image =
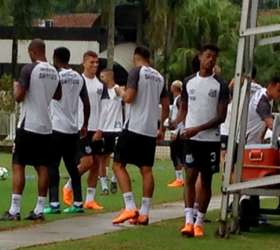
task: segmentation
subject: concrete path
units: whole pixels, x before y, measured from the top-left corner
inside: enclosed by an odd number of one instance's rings
[[[8,250],[15,249],[19,247],[24,247],[41,244],[50,243],[69,240],[80,239],[115,231],[132,227],[134,227],[126,223],[122,225],[113,226],[111,221],[117,214],[117,212],[110,213],[98,214],[86,216],[70,218],[56,221],[44,224],[40,224],[30,227],[17,229],[9,231],[0,232],[0,250]],[[174,203],[167,203],[156,206],[154,206],[150,213],[150,223],[161,222],[159,221],[176,218],[183,217],[183,211],[184,209],[183,202],[176,202]],[[220,205],[220,197],[213,197],[210,203],[209,210],[219,209]]]

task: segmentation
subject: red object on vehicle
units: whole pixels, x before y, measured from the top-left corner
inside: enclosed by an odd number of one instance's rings
[[[274,147],[270,144],[253,144],[251,145],[247,145],[245,146],[243,162],[242,177],[242,181],[250,180],[260,178],[266,176],[278,174],[280,173],[280,154],[279,150]]]

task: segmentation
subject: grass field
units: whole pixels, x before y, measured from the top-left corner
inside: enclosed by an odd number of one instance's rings
[[[270,217],[270,221],[273,225],[259,227],[253,229],[248,233],[243,233],[240,235],[231,235],[229,239],[219,239],[215,237],[215,232],[218,226],[216,220],[218,216],[218,211],[210,212],[208,217],[213,222],[206,224],[206,235],[203,239],[185,238],[180,235],[179,230],[185,220],[182,219],[169,220],[154,224],[147,227],[139,227],[133,230],[129,229],[118,232],[110,233],[101,236],[93,237],[83,240],[73,241],[69,241],[61,243],[34,247],[25,249],[32,250],[74,250],[78,249],[89,250],[102,249],[119,250],[132,249],[136,250],[140,249],[151,250],[165,250],[174,249],[179,250],[184,249],[199,250],[203,249],[212,250],[226,250],[224,249],[237,250],[243,249],[250,250],[279,250],[280,221],[275,217]],[[268,200],[262,201],[262,207],[273,207],[277,205],[277,199],[272,200]]]
[[[182,200],[183,195],[182,190],[184,189],[175,189],[167,188],[167,183],[174,178],[174,170],[170,161],[164,160],[158,160],[154,167],[155,181],[156,183],[153,203],[156,204],[173,201]],[[37,196],[37,192],[35,172],[32,167],[26,167],[26,175],[30,177],[27,179],[22,202],[22,217],[25,217],[35,206]],[[0,166],[8,167],[10,175],[8,179],[4,181],[0,181],[0,215],[9,208],[11,192],[11,172],[10,168],[11,162],[11,155],[7,154],[0,154]],[[122,197],[120,191],[116,194],[107,196],[99,196],[100,191],[98,188],[96,200],[101,203],[105,209],[101,212],[106,212],[119,210],[123,205]],[[135,192],[137,202],[140,202],[142,190],[141,187],[141,180],[137,168],[133,166],[129,166],[128,168],[133,180],[133,189]],[[9,229],[15,227],[30,225],[30,222],[23,220],[19,222],[0,222],[0,231]],[[220,176],[216,174],[213,186],[213,190],[214,194],[218,194],[220,190]],[[59,215],[51,215],[47,216],[47,221],[55,220],[73,216],[74,215],[68,215],[63,214]],[[62,176],[67,176],[64,166],[61,166],[61,172]],[[86,179],[84,175],[83,180],[83,189],[85,194],[86,188]],[[65,178],[62,178],[61,185],[65,184]],[[94,213],[95,212],[87,211],[85,215]]]

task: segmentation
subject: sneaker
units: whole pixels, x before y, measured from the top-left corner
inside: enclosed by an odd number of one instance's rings
[[[204,235],[204,230],[203,226],[199,225],[194,225],[194,237],[203,237]]]
[[[106,189],[103,189],[100,195],[101,195],[105,196],[106,194],[106,196],[109,195],[109,189],[105,188]]]
[[[181,230],[181,234],[185,236],[193,237],[194,235],[194,225],[189,223],[187,223]]]
[[[63,187],[63,201],[66,205],[71,206],[73,203],[73,190],[65,187]]]
[[[124,209],[117,217],[113,219],[112,223],[115,224],[119,224],[131,219],[137,218],[139,214],[137,210],[137,209],[130,210],[126,209]]]
[[[20,213],[13,214],[15,215],[9,213],[9,211],[7,211],[1,216],[0,221],[20,221],[21,219]]]
[[[51,206],[44,208],[43,213],[46,214],[59,214],[61,213],[60,206],[55,207]]]
[[[72,206],[67,208],[63,210],[63,213],[73,214],[76,213],[84,213],[83,207],[75,206],[74,205]]]
[[[175,188],[179,188],[184,186],[184,181],[182,180],[176,179],[176,180],[168,184],[168,187]]]
[[[83,207],[87,209],[98,210],[102,210],[103,208],[104,207],[100,205],[95,201],[87,201],[85,202]]]
[[[118,193],[117,192],[118,188],[117,187],[117,182],[111,182],[110,185],[110,190],[112,194]]]
[[[149,219],[148,215],[140,215],[137,217],[133,218],[129,220],[129,223],[133,225],[148,225],[149,223]]]
[[[44,221],[45,219],[44,215],[42,214],[44,213],[35,214],[34,211],[31,211],[27,217],[26,216],[25,220],[40,221]]]

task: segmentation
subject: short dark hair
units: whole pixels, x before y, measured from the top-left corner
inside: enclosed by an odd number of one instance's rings
[[[207,45],[203,45],[200,50],[200,53],[202,53],[206,51],[207,50],[209,50],[215,52],[217,55],[220,51],[220,50],[216,45],[210,44],[205,44]]]
[[[87,51],[83,54],[83,59],[84,59],[88,56],[96,58],[98,57],[97,53],[93,51],[89,50]]]
[[[105,68],[103,69],[102,69],[100,73],[102,72],[106,72],[104,73],[109,72],[110,72],[114,73],[113,69]]]
[[[70,59],[70,50],[68,48],[64,47],[59,47],[54,50],[54,57],[60,61],[62,63],[68,64]]]
[[[139,46],[135,48],[134,54],[140,55],[143,59],[148,60],[150,59],[150,52],[147,48],[142,46]]]
[[[199,55],[197,54],[193,57],[192,62],[192,73],[195,73],[199,71],[200,70],[200,66]]]
[[[272,77],[269,83],[270,84],[274,85],[278,83],[280,83],[280,76],[278,75],[276,75]]]

